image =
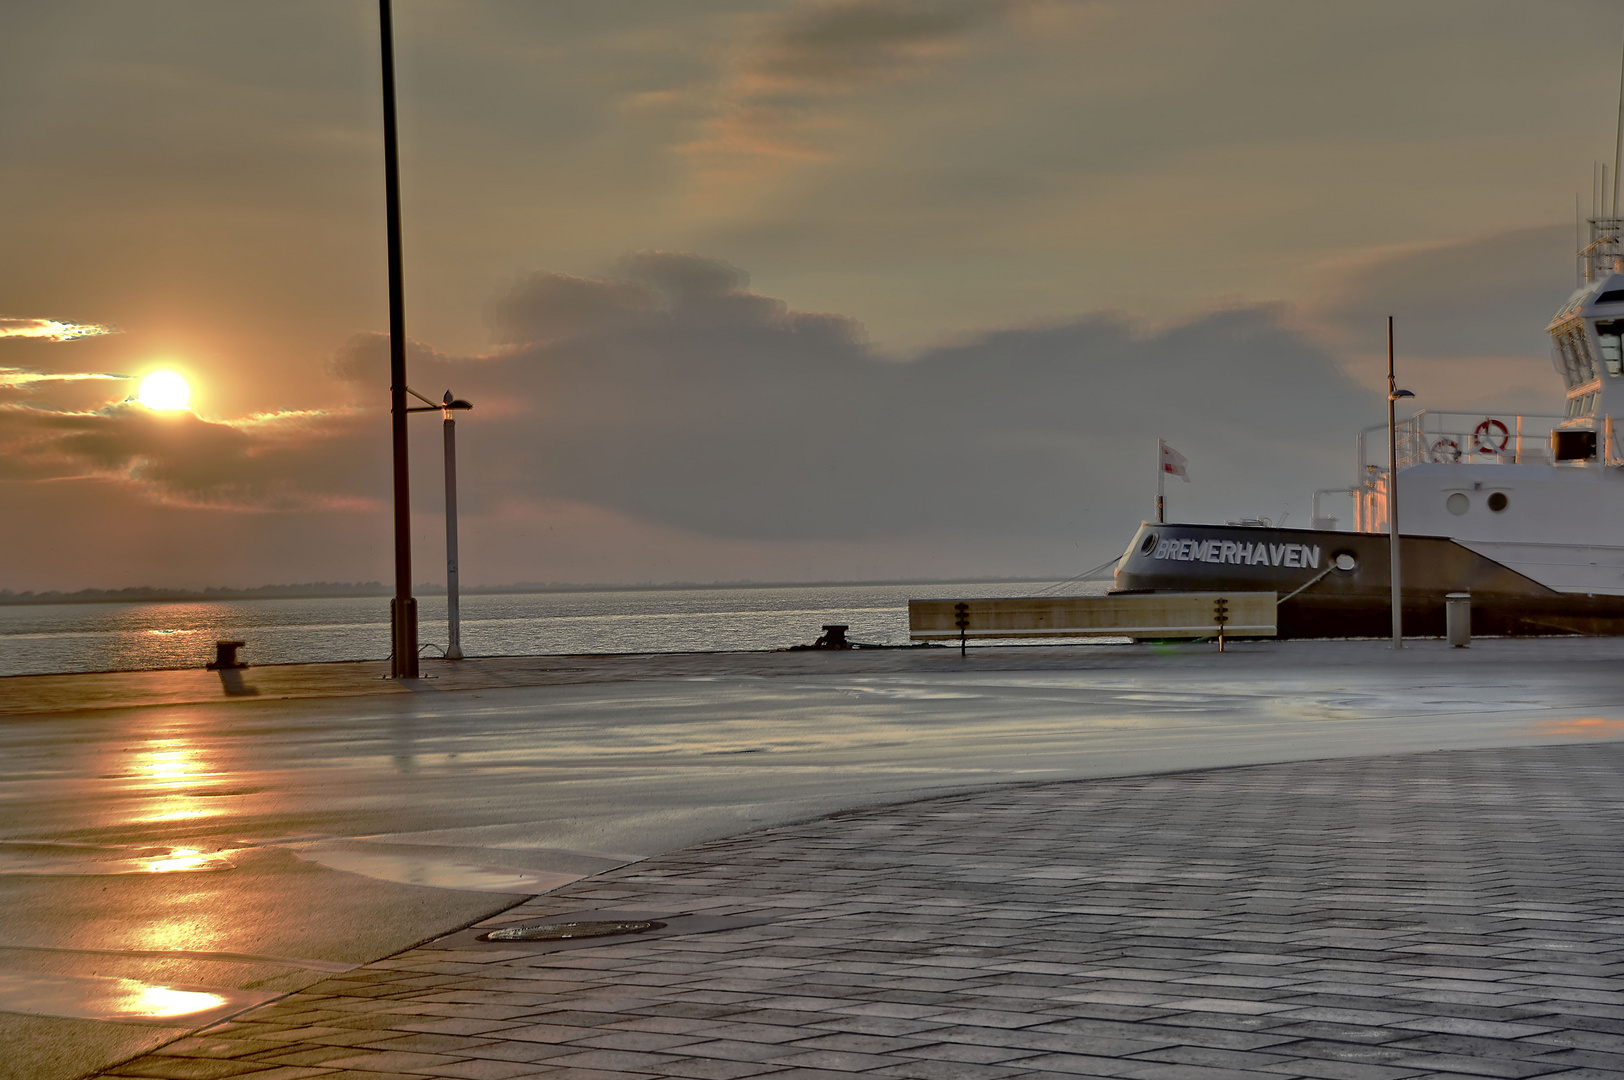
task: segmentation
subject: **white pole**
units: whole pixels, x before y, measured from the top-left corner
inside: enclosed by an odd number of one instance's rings
[[[445,658],[449,660],[464,659],[460,644],[460,622],[459,599],[455,446],[453,412],[448,408],[443,411],[444,421],[445,479],[446,490],[445,503],[448,627],[448,642]],[[447,392],[448,403],[451,395]]]
[[[1387,495],[1390,543],[1391,612],[1392,648],[1403,649],[1401,593],[1400,544],[1397,479],[1396,410],[1397,391],[1394,368],[1393,317],[1388,317],[1388,370],[1389,410],[1388,423],[1389,445],[1389,466]]]

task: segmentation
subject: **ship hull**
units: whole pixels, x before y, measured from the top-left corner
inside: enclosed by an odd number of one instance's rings
[[[1383,637],[1391,633],[1391,592],[1388,537],[1384,534],[1269,528],[1144,523],[1117,567],[1114,592],[1273,591],[1282,599],[1277,612],[1279,637]],[[1444,636],[1445,600],[1448,593],[1470,593],[1474,635],[1533,636],[1559,634],[1624,635],[1624,597],[1558,592],[1446,537],[1403,535],[1400,541],[1402,602],[1406,636]]]

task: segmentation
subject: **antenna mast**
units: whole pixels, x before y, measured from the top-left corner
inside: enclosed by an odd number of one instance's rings
[[[1624,165],[1624,56],[1621,56],[1621,72],[1618,119],[1615,135],[1615,158],[1613,172],[1613,187],[1611,203],[1611,217],[1617,219],[1619,215],[1619,202],[1618,189],[1620,170]]]

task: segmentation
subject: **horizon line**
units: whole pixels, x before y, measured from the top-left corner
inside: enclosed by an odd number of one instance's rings
[[[0,604],[126,602],[173,602],[248,599],[296,599],[390,597],[392,590],[380,581],[363,582],[315,582],[247,587],[208,587],[193,589],[141,586],[44,591],[0,589]],[[625,583],[589,583],[529,582],[459,587],[460,595],[509,595],[593,592],[675,591],[713,589],[852,587],[868,586],[1031,583],[1071,580],[1063,575],[1015,576],[994,575],[935,578],[889,578],[853,580],[759,581],[748,579],[707,582],[688,581]],[[445,595],[447,586],[436,583],[414,585],[414,595]]]

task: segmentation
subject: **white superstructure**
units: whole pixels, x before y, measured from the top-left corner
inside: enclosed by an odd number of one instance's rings
[[[1590,220],[1591,241],[1578,253],[1583,282],[1549,323],[1555,367],[1567,386],[1564,413],[1546,416],[1421,412],[1399,424],[1398,486],[1403,532],[1448,537],[1561,593],[1624,596],[1624,406],[1624,218],[1600,217]],[[1366,429],[1360,438],[1360,480],[1354,489],[1357,529],[1365,533],[1387,530],[1386,427]]]

